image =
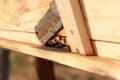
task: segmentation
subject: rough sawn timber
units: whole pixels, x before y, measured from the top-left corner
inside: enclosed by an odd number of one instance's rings
[[[26,32],[16,31],[10,30],[0,29],[0,37],[5,38],[11,40],[18,41],[22,43],[34,45],[38,46],[41,45],[41,44],[36,35],[34,32]]]
[[[89,36],[93,43],[93,45],[95,52],[98,56],[102,56],[107,57],[119,59],[120,57],[120,50],[119,52],[120,48],[120,14],[119,16],[120,12],[120,3],[119,5],[120,1],[118,0],[79,0],[80,3],[82,7],[81,6],[82,10],[82,11],[84,14],[85,21],[87,26],[87,30],[89,31]]]
[[[23,43],[35,45],[41,45],[41,44],[38,39],[35,32],[35,27],[38,23],[39,21],[48,10],[49,8],[50,2],[53,0],[34,0],[36,1],[30,0],[0,0],[0,37],[1,37],[11,40],[19,41]]]
[[[36,1],[30,0],[0,0],[0,28],[10,30],[24,31],[29,32],[35,32],[35,26],[47,11],[49,8],[50,2],[53,0],[34,0]]]
[[[85,20],[87,24],[87,27],[89,31],[89,35],[91,39],[96,40],[104,41],[115,42],[120,43],[120,14],[119,16],[120,12],[120,0],[78,0],[81,2],[83,13],[84,11]]]
[[[66,52],[63,52],[63,50],[56,49],[43,47],[42,46],[38,48],[33,47],[17,42],[4,39],[0,38],[0,46],[6,48],[17,51],[22,52],[26,54],[34,56],[45,59],[60,63],[61,64],[62,64],[72,67],[79,69],[80,69],[94,73],[96,73],[100,75],[111,77],[118,80],[120,79],[119,73],[120,75],[120,60],[117,60],[109,58],[104,57],[92,56],[85,56],[78,54],[74,54]]]
[[[58,10],[61,17],[61,19],[63,23],[64,28],[68,38],[68,40],[70,44],[72,52],[75,52],[80,53],[86,55],[93,55],[94,52],[93,51],[89,38],[87,32],[85,23],[83,17],[80,7],[78,0],[55,0],[55,1],[57,5]]]

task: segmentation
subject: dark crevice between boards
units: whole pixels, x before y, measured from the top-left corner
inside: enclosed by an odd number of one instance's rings
[[[68,37],[65,35],[63,27],[55,33],[45,44],[45,46],[50,47],[62,49],[67,51],[70,52],[71,50],[66,38]]]

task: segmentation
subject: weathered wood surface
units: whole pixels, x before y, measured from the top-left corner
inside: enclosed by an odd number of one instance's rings
[[[69,42],[72,50],[74,52],[80,53],[86,55],[93,55],[93,53],[94,53],[89,39],[86,28],[85,22],[84,22],[82,14],[78,0],[55,0],[55,1],[57,5],[58,10],[60,14],[62,22],[63,22],[63,25],[67,35],[68,39]]]
[[[38,39],[35,32],[35,27],[38,23],[39,21],[48,10],[49,8],[50,2],[53,0],[33,0],[35,1],[31,0],[0,0],[0,37],[1,37],[12,40],[19,41],[23,43],[29,43],[35,45],[41,45],[41,44]]]
[[[85,70],[90,72],[99,74],[105,76],[111,77],[116,79],[119,80],[120,78],[119,73],[120,75],[120,60],[117,60],[104,57],[90,56],[84,56],[76,54],[66,53],[68,52],[63,52],[63,50],[60,50],[49,48],[48,49],[43,47],[38,48],[32,47],[27,45],[12,41],[0,38],[0,46],[6,48],[13,50],[22,52],[26,54],[38,57],[49,60],[57,62],[61,64],[62,64],[73,67],[79,69]]]
[[[38,75],[39,79],[42,80],[55,80],[54,69],[53,62],[51,61],[39,58],[36,58],[35,63]]]
[[[0,29],[0,37],[5,38],[10,40],[19,41],[22,43],[33,45],[37,45],[35,46],[41,45],[41,44],[36,35],[33,31],[33,33],[31,32],[26,32],[14,31],[8,30]]]
[[[116,43],[105,42],[99,41],[92,41],[93,45],[96,55],[104,57],[115,58],[116,59],[120,59],[120,44]]]
[[[96,40],[106,41],[113,42],[119,42],[120,44],[120,14],[119,16],[120,12],[120,0],[78,0],[80,1],[82,5],[82,9],[84,13],[85,18],[87,25],[90,35],[91,39]]]
[[[38,38],[43,45],[59,30],[62,26],[62,23],[58,14],[57,8],[54,1],[52,2],[51,3],[50,8],[44,16],[40,21],[36,27],[35,28],[36,34],[38,37]],[[42,59],[37,57],[35,61],[36,68],[37,70],[38,76],[40,79],[41,80],[55,80],[54,69],[53,62],[48,60]]]
[[[88,32],[89,30],[89,35],[91,39],[92,41],[93,39],[93,45],[95,52],[98,56],[103,56],[105,57],[118,58],[116,59],[120,58],[120,51],[119,53],[120,47],[120,19],[119,20],[120,16],[120,10],[119,6],[120,1],[118,0],[108,0],[110,1],[106,0],[79,0],[81,5],[82,5],[82,10],[84,14],[84,16],[87,26]]]
[[[52,0],[34,0],[36,1],[28,0],[0,0],[0,28],[12,30],[25,31],[31,32],[35,32],[34,27],[35,29],[35,26],[47,11],[49,9],[49,5]]]
[[[57,8],[57,7],[54,1],[52,1],[50,7],[50,8],[44,16],[40,21],[36,27],[35,28],[38,38],[42,44],[45,44],[50,38],[54,36],[54,34],[56,34],[62,27],[62,22],[59,15]]]

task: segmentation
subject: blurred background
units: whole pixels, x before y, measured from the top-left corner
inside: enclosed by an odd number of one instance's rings
[[[35,68],[35,63],[36,57],[31,56],[23,54],[23,53],[16,52],[14,51],[10,51],[5,49],[1,49],[0,52],[0,80],[7,80],[7,76],[8,76],[8,80],[40,80],[38,76],[36,66]],[[54,72],[56,80],[112,80],[112,79],[98,75],[87,72],[80,70],[68,67],[69,66],[65,66],[57,63],[53,63],[54,67]],[[46,75],[45,73],[44,75]]]

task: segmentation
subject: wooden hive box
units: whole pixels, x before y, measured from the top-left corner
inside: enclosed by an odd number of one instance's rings
[[[70,0],[69,3],[67,1],[61,2],[63,1],[56,0],[59,10],[60,13],[63,21],[63,23],[67,32],[68,37],[70,42],[74,48],[76,48],[75,47],[79,49],[81,53],[85,54],[92,55],[92,52],[91,47],[92,44],[92,47],[95,51],[95,54],[99,56],[106,57],[116,58],[119,59],[120,51],[119,53],[120,45],[120,32],[119,28],[120,22],[119,23],[120,17],[119,13],[120,11],[119,4],[119,0],[83,0],[78,0],[79,5],[76,6],[76,2]],[[73,33],[74,31],[75,36],[73,36],[72,37],[71,32]],[[72,9],[70,13],[70,10],[67,8],[71,8]],[[68,5],[61,5],[65,3]],[[59,8],[63,6],[65,8]],[[89,43],[91,42],[92,43],[91,45]],[[83,46],[81,48],[80,45]],[[83,47],[83,51],[81,50]],[[87,42],[89,40],[90,42]],[[78,44],[79,44],[78,47],[77,44]],[[73,22],[75,21],[76,23]],[[80,40],[78,39],[81,38]],[[80,37],[79,35],[80,33]],[[71,41],[70,39],[71,37]],[[80,41],[81,39],[81,43]],[[76,45],[74,45],[75,43]],[[80,44],[84,44],[82,45]],[[67,12],[64,12],[65,11]],[[87,52],[84,52],[85,51]]]
[[[6,48],[26,53],[27,54],[35,56],[53,61],[70,66],[76,68],[85,70],[91,72],[97,73],[101,75],[106,75],[114,78],[119,80],[120,78],[119,76],[120,72],[120,60],[119,62],[120,54],[120,27],[119,29],[120,21],[120,4],[119,6],[120,2],[119,0],[55,0],[58,9],[61,17],[62,22],[68,38],[69,43],[71,47],[72,52],[78,53],[82,54],[82,55],[68,53],[63,51],[59,49],[54,49],[43,47],[40,47],[42,44],[39,41],[35,33],[35,27],[38,23],[39,21],[47,11],[49,7],[49,3],[53,0],[33,0],[20,0],[5,0],[7,1],[1,0],[0,3],[0,46]],[[84,55],[90,55],[88,56],[83,56],[84,53]],[[39,46],[40,48],[36,47],[34,46]],[[98,55],[96,56],[90,56],[92,55]],[[101,65],[105,65],[102,68]],[[111,66],[114,65],[114,67]]]

